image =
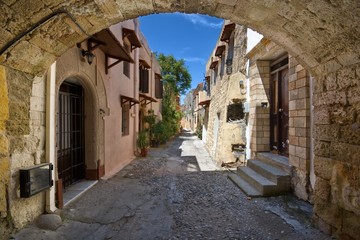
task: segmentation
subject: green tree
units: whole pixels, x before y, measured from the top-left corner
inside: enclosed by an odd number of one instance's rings
[[[157,59],[161,67],[161,72],[163,80],[168,86],[175,95],[181,94],[185,94],[187,90],[191,87],[191,76],[185,64],[185,61],[182,59],[179,60],[175,59],[173,55],[165,55],[161,53],[160,54],[156,54]]]
[[[184,60],[180,59],[180,60],[175,59],[174,56],[170,55],[167,56],[161,53],[160,54],[156,54],[156,56],[161,68],[161,72],[163,83],[164,88],[164,92],[162,102],[162,123],[164,126],[166,138],[168,139],[179,131],[180,124],[179,124],[182,117],[182,114],[178,100],[181,94],[185,94],[186,90],[188,90],[191,86],[191,76],[185,64]]]

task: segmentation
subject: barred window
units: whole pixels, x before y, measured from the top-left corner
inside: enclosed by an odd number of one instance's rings
[[[129,104],[124,104],[122,107],[122,133],[123,137],[125,135],[129,135],[129,111],[130,113],[129,108]]]
[[[245,115],[243,109],[243,104],[241,103],[234,103],[236,104],[232,104],[228,105],[227,110],[227,122],[238,121],[244,119]]]

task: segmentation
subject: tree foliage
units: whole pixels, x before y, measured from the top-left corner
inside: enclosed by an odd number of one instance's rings
[[[178,60],[172,55],[165,55],[161,53],[159,54],[156,53],[157,59],[161,67],[161,73],[163,80],[168,86],[176,95],[181,94],[185,94],[187,90],[191,87],[191,76],[188,69],[185,65],[185,61],[182,59]]]
[[[164,127],[166,138],[169,138],[179,132],[180,123],[182,116],[178,100],[181,94],[183,94],[190,88],[191,84],[191,76],[185,64],[184,60],[177,60],[171,55],[167,56],[161,53],[156,55],[161,68],[161,72],[163,83],[164,88],[164,92],[162,102],[162,123]]]

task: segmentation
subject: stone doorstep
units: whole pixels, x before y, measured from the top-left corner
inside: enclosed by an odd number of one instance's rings
[[[249,196],[253,197],[256,196],[271,196],[284,194],[289,192],[291,187],[290,180],[290,168],[288,164],[288,158],[270,153],[261,153],[259,159],[254,159],[248,160],[248,165],[238,167],[236,175],[229,176],[230,179]]]
[[[76,199],[92,187],[99,181],[95,180],[94,181],[88,180],[81,180],[81,181],[70,186],[64,191],[63,195],[64,207]]]

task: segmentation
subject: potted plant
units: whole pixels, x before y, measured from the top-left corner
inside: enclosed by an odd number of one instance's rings
[[[150,143],[148,133],[146,130],[143,130],[138,133],[137,144],[138,148],[140,148],[141,152],[141,154],[139,154],[143,157],[146,157],[148,152],[148,148],[150,145]]]
[[[161,121],[159,121],[152,126],[151,131],[151,145],[155,147],[158,147],[160,143],[161,143],[165,142],[163,141],[165,132],[164,125]]]

